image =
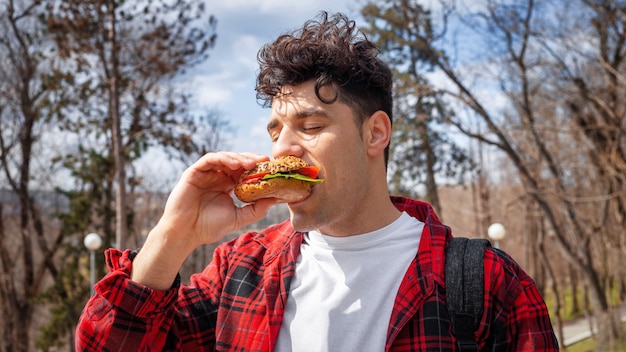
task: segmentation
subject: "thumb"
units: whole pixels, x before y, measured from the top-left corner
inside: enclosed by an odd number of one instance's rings
[[[266,199],[261,199],[254,203],[246,205],[239,209],[239,220],[242,227],[260,220],[266,216],[268,211],[271,207],[277,203],[275,198],[268,198]]]

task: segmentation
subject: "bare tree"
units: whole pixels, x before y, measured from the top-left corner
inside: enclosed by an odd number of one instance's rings
[[[589,146],[587,159],[594,168],[595,172],[593,176],[603,181],[592,187],[596,193],[581,193],[576,201],[600,210],[590,220],[594,233],[601,236],[597,241],[605,245],[603,258],[614,262],[605,264],[615,270],[615,275],[607,275],[605,285],[610,286],[617,283],[621,299],[626,300],[626,270],[622,264],[626,258],[626,178],[626,103],[624,99],[626,92],[626,31],[625,27],[626,5],[620,2],[608,1],[581,1],[588,10],[576,23],[570,17],[567,27],[551,40],[544,38],[545,46],[551,49],[555,46],[550,44],[556,40],[564,50],[560,52],[551,51],[554,63],[554,75],[560,79],[555,83],[553,92],[561,92],[560,96],[567,112],[571,115],[572,119],[580,134],[580,140]],[[566,34],[569,29],[593,38],[589,42],[590,46],[586,48]],[[590,175],[579,173],[582,180]],[[578,62],[570,62],[573,58]]]
[[[443,132],[444,121],[455,113],[443,104],[442,95],[422,76],[422,72],[429,70],[434,65],[421,53],[419,48],[411,45],[418,38],[428,38],[434,40],[442,35],[434,32],[431,26],[428,12],[419,4],[402,1],[391,1],[379,6],[375,5],[365,7],[362,12],[366,20],[374,24],[373,28],[363,30],[374,39],[383,50],[383,56],[394,71],[394,87],[395,103],[393,121],[394,126],[389,167],[389,182],[393,192],[410,196],[417,196],[416,185],[425,185],[426,195],[418,195],[428,200],[439,213],[441,209],[437,187],[438,183],[461,180],[473,166],[467,154],[449,135]],[[420,23],[413,27],[412,23]],[[384,22],[382,26],[375,25]]]
[[[8,0],[0,2],[0,119],[0,189],[9,189],[11,197],[2,199],[0,229],[0,314],[3,318],[0,327],[0,351],[29,351],[35,340],[39,348],[48,349],[71,335],[78,313],[88,294],[85,272],[79,270],[84,252],[80,241],[87,230],[103,231],[109,241],[117,233],[125,233],[123,226],[132,223],[133,217],[111,211],[111,205],[116,202],[132,215],[133,204],[115,191],[140,182],[140,175],[126,174],[126,168],[152,147],[169,148],[177,156],[204,153],[219,144],[220,129],[228,125],[215,114],[189,111],[188,93],[172,90],[168,81],[175,75],[204,60],[215,39],[213,17],[206,14],[202,1],[172,2],[57,1],[53,2]],[[33,164],[42,148],[40,144],[51,130],[63,137],[70,136],[75,145],[65,144],[56,156],[53,150],[43,156],[63,164],[71,177],[58,187],[69,202],[69,212],[58,214],[60,227],[51,227],[53,216],[33,193],[39,185],[34,181]],[[53,308],[50,320],[36,339],[29,335],[37,305],[50,304]]]
[[[190,112],[189,93],[173,89],[170,80],[187,69],[207,59],[216,37],[214,33],[215,19],[206,13],[203,1],[148,1],[126,2],[100,0],[88,1],[68,0],[48,3],[44,19],[55,40],[57,51],[65,65],[54,73],[67,79],[60,83],[60,89],[71,96],[71,104],[64,104],[54,111],[56,116],[63,116],[62,130],[75,136],[77,143],[74,150],[69,150],[57,159],[73,174],[73,185],[62,189],[70,204],[69,212],[60,215],[64,237],[77,237],[94,230],[105,237],[105,245],[115,240],[117,247],[122,249],[141,245],[137,235],[146,227],[135,219],[142,212],[135,201],[151,191],[141,186],[142,176],[135,172],[134,163],[152,148],[162,149],[179,158],[206,152],[219,145],[220,133],[229,125],[213,112]],[[56,305],[55,314],[38,343],[45,348],[56,346],[67,331],[72,331],[75,323],[59,325],[55,318],[81,306],[86,298],[85,292],[77,290],[71,299],[61,303],[53,292],[46,294],[46,301]],[[85,277],[78,271],[81,248],[67,248],[67,255],[62,261],[65,269],[63,278],[55,285],[84,287]]]
[[[623,62],[626,43],[624,3],[612,1],[548,1],[520,0],[509,2],[487,0],[473,5],[473,11],[463,13],[441,1],[444,16],[439,25],[445,29],[453,13],[457,32],[468,33],[476,52],[472,54],[465,51],[455,58],[446,53],[454,52],[458,43],[452,36],[428,37],[417,28],[429,28],[433,24],[426,19],[394,22],[381,16],[370,22],[374,27],[383,28],[403,26],[418,34],[409,42],[390,36],[385,37],[392,47],[409,47],[418,52],[422,61],[432,63],[446,80],[437,84],[457,113],[448,115],[448,122],[462,133],[504,153],[513,165],[530,201],[538,206],[562,253],[584,278],[592,298],[593,312],[599,325],[598,347],[602,350],[610,349],[623,334],[609,302],[610,281],[623,280],[623,266],[615,265],[624,259],[624,182],[625,112]],[[418,7],[415,1],[404,0],[396,2],[408,8]],[[382,3],[372,5],[384,8],[391,5]]]
[[[204,2],[196,0],[183,2],[153,1],[123,2],[108,0],[64,0],[50,6],[51,14],[48,18],[48,25],[55,32],[60,54],[73,60],[75,65],[86,74],[83,78],[93,83],[89,98],[94,104],[95,94],[104,93],[107,108],[103,115],[92,117],[102,121],[109,140],[110,153],[114,162],[115,208],[115,240],[117,248],[127,248],[128,205],[126,192],[128,181],[126,175],[128,164],[141,154],[141,147],[151,135],[162,143],[175,144],[177,136],[166,133],[167,129],[156,129],[156,124],[165,125],[175,123],[168,117],[185,109],[185,98],[180,96],[168,96],[168,92],[160,90],[164,80],[206,59],[208,50],[212,47],[215,39],[214,29],[215,19],[206,15]],[[124,127],[122,122],[128,116],[131,124]],[[165,103],[156,103],[161,98]]]
[[[40,9],[38,1],[11,1],[0,2],[0,60],[3,64],[0,69],[0,167],[3,175],[0,189],[8,189],[18,198],[17,206],[8,202],[6,208],[18,216],[16,226],[10,226],[7,221],[13,217],[5,211],[0,229],[0,313],[2,317],[0,345],[0,351],[28,351],[31,339],[29,333],[36,304],[32,299],[41,289],[47,274],[57,277],[60,272],[53,259],[60,247],[61,236],[49,237],[44,229],[41,212],[33,193],[33,161],[37,158],[35,147],[41,138],[48,124],[46,102],[54,87],[49,85],[48,50],[44,37],[45,29],[36,19]],[[67,293],[60,289],[59,294],[62,298]]]

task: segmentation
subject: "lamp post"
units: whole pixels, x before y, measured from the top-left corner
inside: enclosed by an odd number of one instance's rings
[[[102,242],[102,237],[95,233],[90,233],[85,236],[84,241],[84,246],[89,250],[90,254],[90,291],[92,297],[94,293],[95,279],[95,251],[101,248]]]
[[[499,223],[492,223],[488,228],[487,232],[490,239],[493,240],[495,248],[499,248],[499,241],[503,239],[505,237],[506,231],[503,225]]]

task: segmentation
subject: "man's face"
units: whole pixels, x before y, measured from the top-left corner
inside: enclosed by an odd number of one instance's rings
[[[268,123],[268,131],[273,142],[272,156],[294,155],[320,167],[320,176],[325,182],[314,186],[311,195],[303,201],[289,204],[292,224],[296,230],[302,231],[317,230],[326,234],[339,236],[352,234],[353,224],[358,221],[359,211],[367,192],[368,178],[367,156],[361,133],[361,126],[356,126],[352,109],[347,105],[338,101],[332,104],[323,103],[316,97],[313,82],[309,81],[300,85],[283,87],[282,94],[273,99],[270,119]],[[333,97],[335,92],[332,88],[326,87],[321,90],[321,96]]]

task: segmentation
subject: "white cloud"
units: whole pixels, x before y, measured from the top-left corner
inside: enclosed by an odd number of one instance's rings
[[[259,0],[255,1],[245,0],[231,0],[227,1],[214,2],[209,10],[215,13],[234,12],[254,12],[260,15],[266,15],[270,14],[277,15],[286,15],[293,16],[299,14],[307,14],[313,12],[318,12],[322,10],[328,10],[329,12],[338,11],[346,12],[349,9],[347,5],[352,5],[351,7],[357,8],[358,0],[348,1],[326,0],[310,1],[301,1],[293,2],[281,0]],[[285,21],[290,21],[287,17]]]
[[[184,84],[187,90],[193,92],[196,104],[201,108],[212,108],[218,105],[227,104],[232,101],[233,91],[228,88],[227,84],[230,80],[231,73],[227,72],[221,72],[223,73],[214,75],[208,74],[196,75],[186,82]]]
[[[250,129],[250,135],[259,138],[263,137],[269,140],[269,136],[267,130],[267,126],[268,118],[266,117],[259,117]]]
[[[233,147],[235,151],[245,152],[245,151],[258,153],[271,156],[271,150],[272,146],[270,138],[267,132],[267,124],[269,112],[269,109],[261,110],[266,114],[255,119],[251,119],[251,124],[245,127],[245,131],[240,131],[243,133],[236,133],[235,140],[233,143]]]
[[[254,73],[258,66],[256,59],[256,56],[259,49],[265,42],[260,40],[261,39],[248,33],[237,38],[233,43],[231,50],[234,61],[247,71]]]

